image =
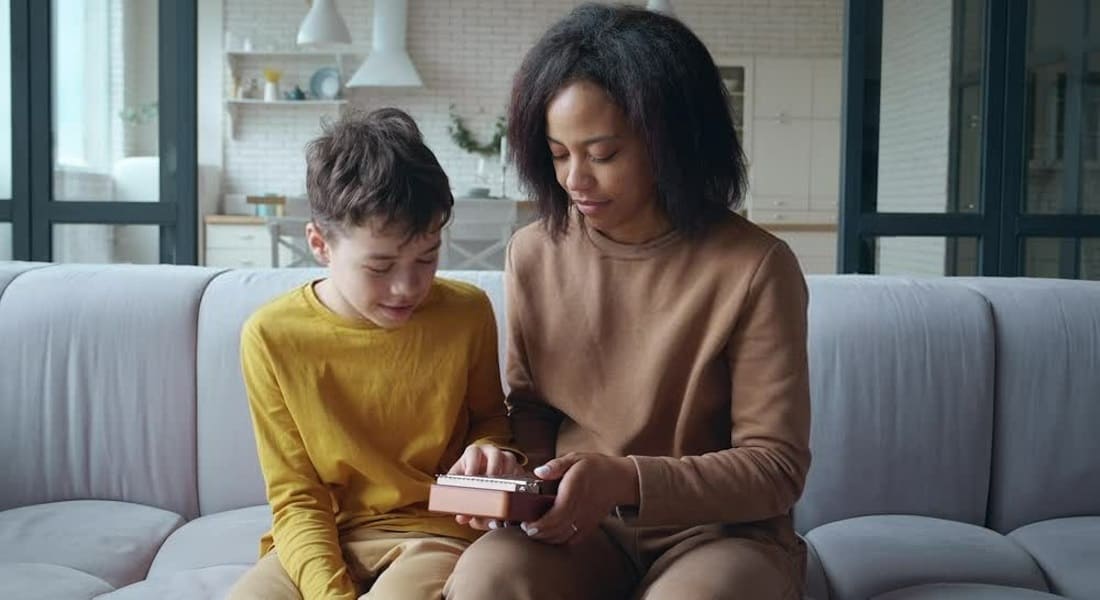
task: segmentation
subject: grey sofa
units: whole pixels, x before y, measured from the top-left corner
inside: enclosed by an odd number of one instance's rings
[[[1100,308],[1100,283],[1023,280],[917,280],[876,277],[811,277],[810,335],[814,463],[795,521],[811,547],[806,595],[817,599],[1020,598],[1100,598]],[[256,558],[258,536],[270,526],[238,366],[237,332],[248,314],[267,299],[319,273],[299,270],[224,271],[192,267],[79,266],[0,262],[0,598],[113,599],[220,598]],[[504,309],[499,272],[450,273],[486,288],[501,320]]]

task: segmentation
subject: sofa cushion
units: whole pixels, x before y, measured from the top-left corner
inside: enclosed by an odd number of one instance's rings
[[[0,449],[0,510],[49,502],[87,498],[122,501],[159,507],[187,517],[196,516],[198,509],[195,466],[195,326],[201,292],[215,271],[195,267],[148,265],[58,265],[25,271],[9,283],[0,299]]]
[[[1009,537],[1029,552],[1045,574],[1051,590],[1068,597],[1087,599],[1100,598],[1100,516],[1064,518],[1040,522],[1022,527],[1010,533]]]
[[[831,521],[869,514],[915,514],[977,524],[985,523],[992,436],[994,367],[992,322],[987,300],[969,288],[940,281],[924,281],[882,277],[808,277],[810,294],[809,317],[809,363],[811,382],[811,446],[813,461],[803,494],[795,509],[795,523],[801,533]]]
[[[257,308],[271,299],[307,281],[324,276],[323,269],[270,269],[266,270],[235,270],[216,277],[207,288],[203,296],[198,318],[197,406],[198,472],[200,513],[204,515],[265,503],[264,485],[259,465],[243,382],[239,367],[239,339],[241,326]],[[496,313],[501,356],[504,348],[503,338],[504,296],[501,272],[441,271],[438,276],[470,282],[486,290]]]
[[[2,296],[4,290],[11,281],[21,274],[32,269],[48,266],[47,263],[39,263],[11,261],[0,261],[0,296]]]
[[[198,358],[196,366],[197,394],[197,463],[200,513],[204,515],[266,503],[266,499],[240,366],[239,343],[241,326],[257,308],[277,296],[310,280],[324,276],[323,269],[230,270],[213,279],[203,295],[198,316]]]
[[[1042,573],[1031,557],[1012,541],[998,533],[975,525],[919,516],[882,515],[861,517],[831,523],[812,530],[806,536],[816,549],[830,587],[830,597],[836,600],[863,600],[894,590],[927,583],[983,583],[1047,591]]]
[[[1014,588],[1001,586],[981,584],[926,584],[902,589],[877,596],[872,600],[1056,600],[1063,597],[1047,593],[1023,588]]]
[[[180,516],[160,509],[134,504],[110,501],[83,500],[28,506],[0,512],[0,563],[42,563],[62,566],[89,574],[117,588],[143,579],[158,549],[171,532],[184,523]]]
[[[250,567],[242,565],[222,565],[193,570],[176,572],[170,575],[156,576],[105,595],[98,596],[96,600],[223,600],[232,587]]]
[[[0,598],[24,600],[90,600],[113,589],[111,585],[99,578],[84,572],[72,568],[54,564],[32,563],[19,563],[0,563]]]
[[[807,551],[807,558],[804,595],[805,600],[826,600],[829,598],[828,591],[828,585],[820,558],[812,544],[807,539],[806,543]]]
[[[252,565],[258,558],[260,537],[270,529],[272,521],[269,505],[261,505],[201,517],[184,525],[172,533],[160,548],[149,571],[149,577],[165,576],[182,571],[196,570],[217,565]]]
[[[1096,433],[1096,424],[1100,422],[1100,368],[1100,282],[1045,280],[969,279],[963,281],[989,299],[996,324],[997,377],[996,382],[995,438],[990,495],[989,525],[1005,534],[1029,523],[1078,515],[1100,515],[1100,437]]]

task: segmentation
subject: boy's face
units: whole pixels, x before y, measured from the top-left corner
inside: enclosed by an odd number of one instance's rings
[[[383,328],[396,328],[408,321],[430,291],[437,268],[441,238],[440,230],[434,226],[429,233],[409,238],[401,226],[383,226],[378,220],[368,220],[364,225],[328,232],[327,238],[314,223],[307,224],[307,236],[312,252],[319,262],[329,268],[329,288],[324,295],[318,290],[323,302],[338,314],[351,318],[366,319]]]

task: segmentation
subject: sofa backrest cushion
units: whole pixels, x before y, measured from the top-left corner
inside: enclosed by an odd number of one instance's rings
[[[1046,519],[1085,515],[1100,515],[1100,282],[1048,280],[971,279],[965,282],[990,300],[994,318],[997,359],[993,455],[989,526],[1005,533],[1023,525]]]
[[[200,510],[204,514],[265,503],[264,484],[258,461],[239,360],[239,339],[241,327],[254,310],[271,299],[307,281],[323,276],[322,269],[290,270],[238,270],[228,272],[214,279],[208,287],[199,312],[197,377],[198,385],[198,482]],[[503,348],[503,327],[504,305],[501,272],[450,271],[440,272],[439,276],[467,281],[485,289],[493,302],[498,324],[498,335]]]
[[[26,271],[10,282],[0,298],[0,478],[0,510],[35,503],[88,498],[129,501],[166,509],[187,517],[197,516],[195,422],[195,326],[202,290],[217,271],[195,267],[55,265]]]
[[[813,460],[803,497],[795,508],[796,527],[803,532],[819,525],[854,516],[893,513],[924,515],[980,524],[985,520],[993,410],[993,325],[986,300],[971,289],[940,280],[926,281],[885,277],[825,276],[810,277],[809,348],[812,416],[811,441]]]
[[[4,262],[0,262],[0,295],[2,295],[4,290],[11,281],[21,274],[32,269],[49,266],[45,263],[20,262],[14,261],[8,261]]]

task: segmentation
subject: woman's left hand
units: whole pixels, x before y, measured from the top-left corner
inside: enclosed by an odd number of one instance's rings
[[[636,467],[631,459],[591,453],[572,453],[552,460],[534,470],[535,475],[544,480],[561,479],[553,507],[538,520],[520,525],[530,538],[553,544],[573,543],[596,531],[601,521],[618,505],[636,505],[638,501],[638,483]]]

